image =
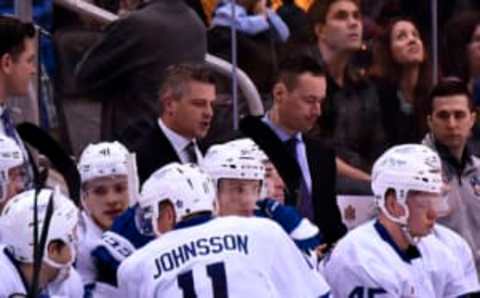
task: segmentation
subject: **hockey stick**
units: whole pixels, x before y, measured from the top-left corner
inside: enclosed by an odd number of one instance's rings
[[[33,233],[34,243],[34,249],[33,254],[34,258],[33,269],[33,274],[31,283],[31,287],[29,289],[27,297],[30,298],[37,298],[39,290],[40,273],[42,266],[45,246],[51,220],[53,213],[53,204],[54,192],[50,195],[47,207],[45,218],[40,237],[40,241],[38,243],[38,196],[41,190],[41,186],[37,185],[35,188],[34,205],[33,215],[34,221]]]
[[[61,173],[68,187],[70,197],[78,207],[80,200],[80,187],[81,183],[80,176],[75,163],[66,153],[57,141],[52,138],[47,132],[32,123],[25,122],[17,125],[17,130],[23,140],[35,148],[49,159],[54,167],[56,169]]]

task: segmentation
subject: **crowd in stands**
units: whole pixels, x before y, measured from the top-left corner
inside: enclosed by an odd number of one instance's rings
[[[12,277],[0,283],[0,295],[41,293],[63,297],[171,297],[200,297],[213,291],[215,297],[268,297],[362,297],[389,294],[393,297],[479,297],[480,285],[480,126],[477,121],[480,104],[480,8],[476,1],[439,1],[439,65],[433,65],[428,1],[313,0],[308,3],[285,0],[279,3],[265,0],[174,1],[168,0],[87,0],[119,16],[118,20],[106,25],[54,6],[51,0],[35,2],[35,26],[8,15],[13,6],[0,5],[0,275]],[[241,94],[239,131],[231,129],[232,109],[231,82],[215,73],[205,60],[207,53],[231,62],[235,43],[239,66],[257,86],[266,114],[250,116]],[[367,223],[348,232],[336,200],[340,194],[358,194],[373,197],[378,211]],[[11,98],[31,96],[33,78],[44,74],[52,80],[40,80],[40,127],[15,123]],[[67,108],[72,102],[96,105],[101,112],[83,115],[94,124],[98,136],[84,122],[69,116]],[[62,175],[64,190],[50,189],[54,175]],[[188,265],[204,258],[207,273]],[[35,43],[40,31],[52,31],[47,40]],[[78,139],[89,145],[80,150],[71,145]],[[232,26],[237,36],[232,43]]]

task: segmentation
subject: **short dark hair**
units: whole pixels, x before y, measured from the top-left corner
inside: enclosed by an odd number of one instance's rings
[[[171,91],[174,98],[179,100],[184,95],[186,83],[193,81],[216,85],[216,80],[213,71],[206,63],[201,62],[199,63],[183,63],[172,65],[165,70],[160,88],[158,93],[160,101],[167,91]],[[163,111],[163,105],[161,102],[160,107],[160,115]]]
[[[296,87],[298,76],[305,73],[310,73],[316,76],[327,76],[324,67],[316,60],[310,55],[305,53],[300,53],[287,56],[280,64],[278,74],[275,82],[283,82],[286,86],[289,91],[290,91]]]
[[[326,18],[329,10],[331,6],[332,5],[336,2],[341,1],[339,0],[315,0],[310,6],[308,10],[308,16],[312,25],[314,25],[318,23],[324,24],[326,22]],[[360,1],[358,0],[347,0],[357,5],[357,6],[360,10]]]
[[[430,116],[433,112],[434,101],[438,97],[457,95],[465,95],[467,98],[469,110],[473,112],[475,110],[475,106],[470,92],[465,82],[460,79],[456,77],[448,77],[440,80],[438,84],[434,86],[428,98],[428,113]]]
[[[0,57],[7,53],[11,55],[13,59],[17,58],[19,54],[23,52],[25,48],[25,39],[35,37],[35,29],[32,23],[25,23],[21,21],[14,17],[6,16],[0,16]]]

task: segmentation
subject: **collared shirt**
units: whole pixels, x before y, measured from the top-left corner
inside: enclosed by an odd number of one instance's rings
[[[187,146],[193,141],[195,145],[195,151],[197,158],[198,164],[202,159],[202,155],[196,143],[196,140],[187,138],[177,133],[165,125],[165,124],[160,117],[158,120],[158,125],[172,145],[175,151],[179,157],[182,163],[186,163],[190,162],[188,154],[186,150]]]
[[[284,129],[277,125],[272,122],[268,115],[265,115],[262,119],[274,132],[280,139],[284,143],[293,137],[297,138],[298,142],[296,147],[297,161],[301,169],[304,180],[308,191],[311,197],[312,191],[312,187],[311,174],[309,169],[307,157],[306,152],[306,147],[303,138],[302,134],[299,132],[293,135],[288,134]]]

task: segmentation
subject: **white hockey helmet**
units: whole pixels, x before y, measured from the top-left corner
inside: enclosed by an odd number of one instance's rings
[[[231,146],[234,148],[236,148],[245,154],[251,154],[256,157],[262,162],[266,162],[270,160],[269,159],[268,157],[265,153],[252,139],[248,138],[240,138],[242,139],[238,139],[225,143],[225,145]]]
[[[373,192],[376,198],[378,206],[389,219],[402,225],[406,225],[409,215],[409,211],[406,202],[407,196],[409,191],[418,191],[438,194],[442,194],[444,190],[444,185],[441,170],[441,162],[438,154],[429,148],[423,145],[413,144],[406,144],[393,147],[385,152],[382,156],[378,158],[373,167],[371,184]],[[400,218],[396,218],[390,215],[386,208],[385,202],[387,191],[394,190],[398,201],[406,211],[405,215]],[[439,199],[439,204],[440,208],[444,208],[446,203],[443,198]]]
[[[168,201],[175,207],[176,219],[177,223],[190,214],[205,211],[214,211],[214,203],[216,196],[215,189],[211,177],[197,166],[193,164],[180,164],[176,162],[165,166],[153,173],[143,184],[139,201],[140,208],[143,214],[142,216],[143,224],[139,227],[148,227],[142,230],[143,234],[150,234],[154,231],[157,235],[161,234],[157,231],[155,222],[159,216],[159,202]],[[152,228],[148,226],[152,223]]]
[[[0,202],[6,201],[7,197],[7,191],[9,180],[9,173],[10,169],[20,166],[24,163],[24,158],[22,152],[20,148],[14,140],[4,135],[0,135],[0,187],[1,193]]]
[[[88,145],[81,155],[78,167],[81,176],[82,184],[95,178],[117,175],[128,175],[128,163],[129,151],[120,143],[116,141],[114,142],[104,142]]]
[[[261,161],[249,150],[242,150],[239,148],[231,145],[227,144],[215,145],[210,148],[202,161],[201,166],[214,180],[216,186],[218,187],[218,182],[222,179],[258,180],[263,184],[265,176],[265,168]]]
[[[53,211],[47,234],[45,245],[43,261],[55,268],[65,268],[71,265],[75,259],[76,251],[76,243],[75,228],[78,222],[78,210],[71,200],[63,195],[58,191],[54,191],[50,189],[41,189],[37,196],[37,205],[38,239],[39,239],[45,223],[48,206],[50,198],[53,197]],[[23,263],[33,263],[34,242],[34,209],[36,190],[29,190],[13,197],[7,204],[2,213],[2,241],[8,248],[16,259]],[[70,249],[72,253],[72,260],[67,264],[59,264],[49,258],[47,249],[49,244],[55,240],[59,240],[66,244]]]

